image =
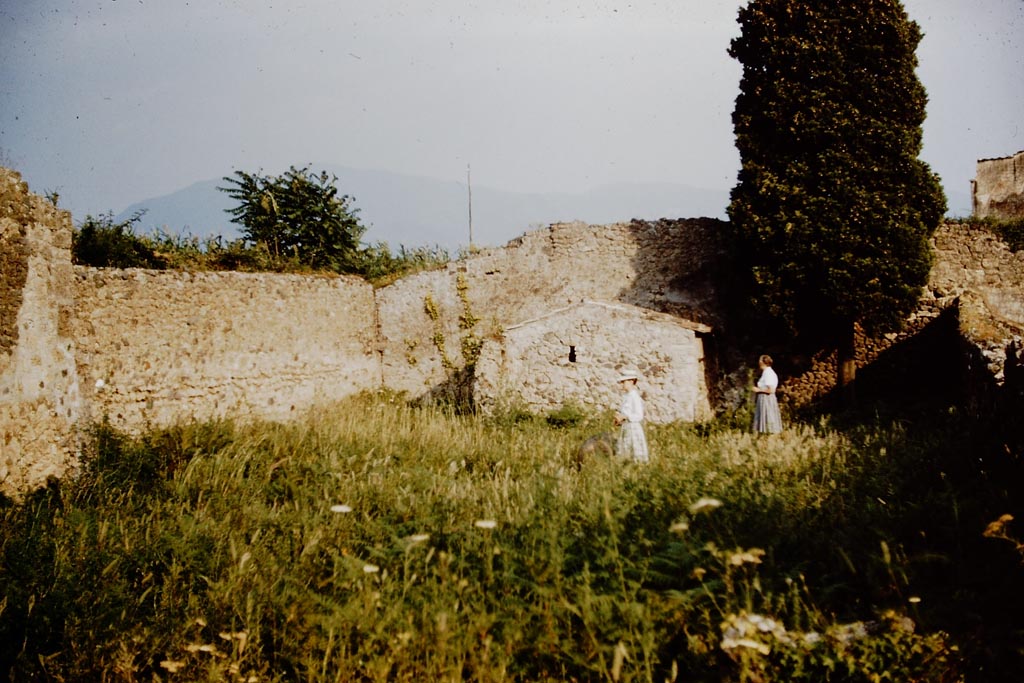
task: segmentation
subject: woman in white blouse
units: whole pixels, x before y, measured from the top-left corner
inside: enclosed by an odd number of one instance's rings
[[[753,432],[773,434],[783,431],[780,411],[776,395],[776,391],[779,382],[777,374],[772,368],[773,360],[769,355],[761,355],[758,363],[761,374],[753,390],[755,394],[755,404],[753,420]]]

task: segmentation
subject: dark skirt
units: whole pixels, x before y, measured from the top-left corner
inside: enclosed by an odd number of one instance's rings
[[[756,393],[753,422],[753,431],[759,433],[767,433],[774,434],[782,431],[781,415],[777,399],[775,394]]]

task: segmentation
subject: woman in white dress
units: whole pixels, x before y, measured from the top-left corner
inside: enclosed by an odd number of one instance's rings
[[[638,376],[635,372],[626,371],[617,379],[624,393],[623,397],[615,417],[615,424],[621,426],[616,446],[616,452],[620,457],[629,458],[636,462],[648,462],[649,458],[648,448],[643,426],[644,412],[644,403],[637,388]]]
[[[782,424],[780,411],[776,395],[776,391],[779,382],[778,377],[772,368],[773,360],[769,355],[761,355],[758,363],[761,374],[753,390],[755,394],[755,404],[753,420],[753,432],[758,433],[776,434],[782,431]]]

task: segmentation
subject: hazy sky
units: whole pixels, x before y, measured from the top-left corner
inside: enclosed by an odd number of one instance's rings
[[[525,191],[582,191],[608,182],[663,181],[713,188],[731,188],[739,165],[730,121],[741,67],[725,53],[737,30],[738,0],[597,1],[479,0],[0,0],[0,162],[20,170],[35,192],[57,190],[76,220],[239,170],[281,173],[290,165],[329,163],[410,173],[463,183],[471,163],[474,185]],[[1024,149],[1024,0],[903,0],[909,15],[923,27],[919,74],[930,96],[922,156],[941,176],[948,192],[966,193],[978,158],[1005,156]]]

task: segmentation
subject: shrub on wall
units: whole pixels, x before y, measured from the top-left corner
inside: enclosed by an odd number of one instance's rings
[[[157,254],[148,240],[135,234],[133,226],[141,220],[145,212],[140,210],[124,221],[115,222],[112,212],[95,217],[87,215],[80,227],[74,230],[72,236],[72,259],[75,264],[98,267],[166,269],[166,261]]]
[[[386,243],[379,242],[359,250],[356,261],[356,273],[381,286],[389,284],[401,277],[416,272],[442,266],[450,261],[450,254],[441,246],[408,248],[403,245],[394,253]]]
[[[360,239],[365,230],[357,218],[358,210],[352,205],[353,197],[340,194],[336,186],[337,177],[326,172],[312,173],[308,167],[298,168],[293,166],[279,177],[236,171],[234,176],[224,177],[227,186],[219,188],[239,203],[228,212],[233,216],[232,221],[240,225],[246,240],[253,244],[263,244],[275,258],[294,259],[313,268],[345,273],[356,272]]]

